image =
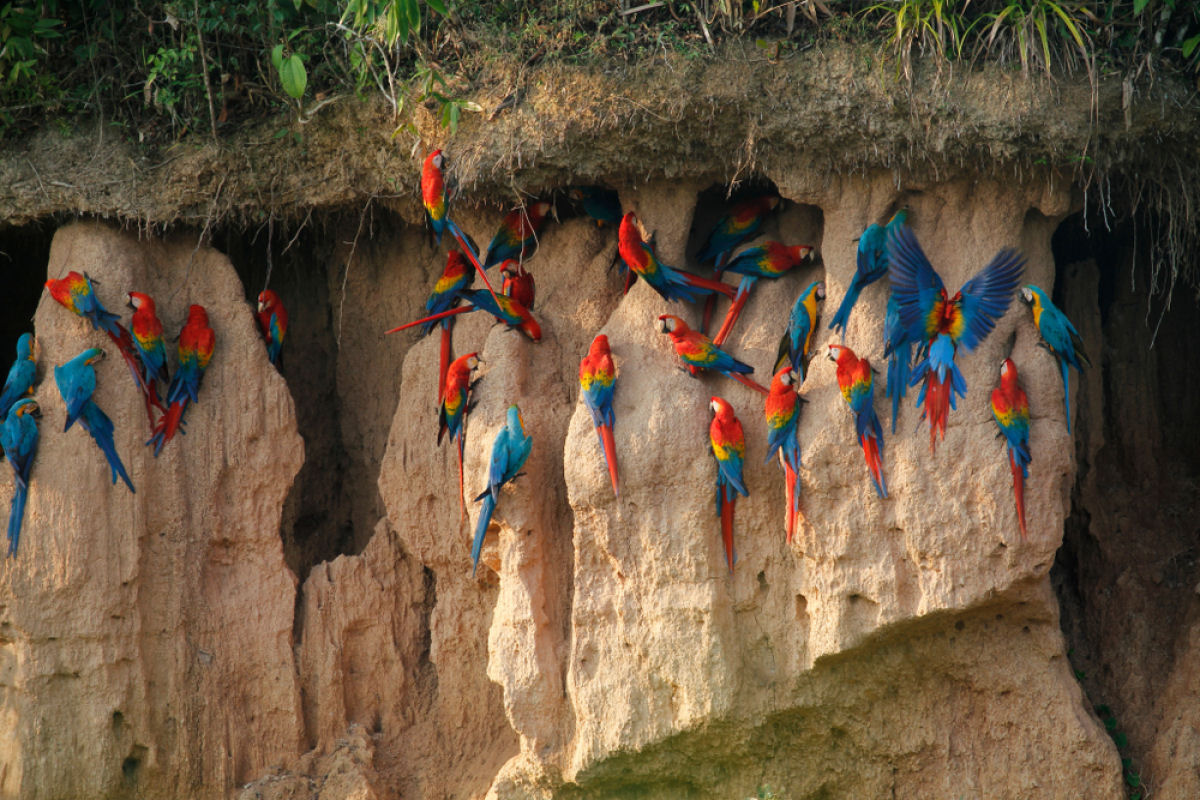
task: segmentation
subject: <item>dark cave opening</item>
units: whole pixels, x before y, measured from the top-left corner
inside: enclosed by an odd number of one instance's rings
[[[1188,365],[1200,346],[1200,308],[1190,290],[1178,286],[1170,309],[1164,309],[1164,298],[1149,293],[1148,231],[1127,220],[1106,231],[1094,218],[1086,228],[1081,213],[1062,222],[1052,241],[1058,275],[1053,298],[1080,329],[1093,364],[1078,380],[1077,474],[1062,544],[1051,572],[1071,661],[1090,701],[1115,717],[1121,756],[1129,760],[1126,771],[1142,769],[1166,715],[1158,705],[1178,657],[1186,653],[1188,630],[1200,609],[1195,590],[1200,573],[1200,404],[1200,378]]]
[[[0,376],[6,376],[14,360],[17,340],[24,333],[33,331],[33,317],[43,291],[51,242],[57,226],[49,220],[20,226],[7,227],[0,231],[0,280],[6,288],[5,313],[0,316]]]

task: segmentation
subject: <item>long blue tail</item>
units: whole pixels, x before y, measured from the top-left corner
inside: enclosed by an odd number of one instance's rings
[[[847,292],[828,327],[832,330],[840,331],[843,341],[851,312],[862,290],[863,286],[859,284],[857,280],[852,280]]]
[[[494,512],[496,501],[489,491],[484,495],[472,548],[472,556],[473,564],[472,577],[475,575],[487,530]]]
[[[474,263],[482,265],[477,249],[472,246],[472,242],[469,238],[455,222],[448,217],[445,219],[445,225]]]
[[[114,426],[109,417],[93,402],[89,400],[85,406],[80,418],[81,425],[90,433],[105,456],[110,467],[112,483],[116,484],[118,476],[125,482],[131,492],[137,493],[116,451],[113,436]]]
[[[1061,371],[1064,390],[1064,399],[1066,415],[1066,423],[1068,435],[1071,433],[1070,391],[1069,380],[1069,372],[1068,374],[1069,365],[1066,359],[1060,357],[1059,360]]]
[[[912,344],[906,341],[889,355],[886,391],[887,396],[891,398],[892,404],[891,433],[895,434],[896,429],[899,405],[906,394],[911,372],[911,354]]]
[[[15,486],[11,504],[7,533],[8,539],[8,545],[7,556],[16,558],[28,490],[28,484],[18,476],[15,476]]]

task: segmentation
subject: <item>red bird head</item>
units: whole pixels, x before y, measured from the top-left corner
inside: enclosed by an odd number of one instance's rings
[[[619,227],[619,238],[622,245],[636,247],[641,244],[643,240],[638,225],[638,219],[634,212],[630,211],[623,216]]]
[[[512,259],[507,259],[501,264],[500,273],[506,278],[515,278],[523,274],[525,271],[517,261]]]
[[[730,403],[720,397],[714,396],[710,398],[710,409],[713,411],[716,418],[723,421],[730,419],[734,416],[734,411]]]
[[[797,373],[789,366],[784,366],[773,376],[770,388],[772,395],[778,391],[783,391],[789,389],[798,393],[799,382]]]
[[[128,292],[128,306],[136,311],[137,310],[145,309],[149,314],[154,315],[156,311],[155,303],[152,298],[143,293],[135,292]]]
[[[443,167],[445,157],[440,149],[436,149],[427,156],[425,163],[426,166],[430,166],[440,171]]]
[[[672,337],[681,336],[689,332],[690,328],[684,320],[677,316],[669,314],[663,314],[658,317],[660,332],[671,335]]]
[[[527,212],[533,225],[537,226],[551,210],[551,204],[546,201],[540,201],[533,204],[529,207]]]
[[[596,358],[611,354],[608,338],[605,334],[598,334],[594,339],[589,349],[588,358]]]
[[[813,251],[813,247],[806,245],[788,247],[790,257],[793,262],[797,264],[810,257]],[[821,291],[823,295],[823,289]]]
[[[207,312],[203,306],[193,304],[189,306],[186,325],[196,327],[206,327],[209,325]]]
[[[511,310],[522,319],[517,328],[534,342],[540,342],[542,336],[542,332],[539,324],[527,309],[518,302],[509,298]]]
[[[837,344],[829,344],[828,358],[840,365],[844,360],[856,359],[855,355],[851,349],[843,345]]]
[[[272,290],[268,289],[260,293],[258,297],[258,311],[261,313],[265,312],[268,313],[272,312],[281,305],[280,297]]]
[[[1002,363],[1000,369],[1001,385],[1007,388],[1017,385],[1018,376],[1017,369],[1014,363],[1010,358],[1006,358]]]

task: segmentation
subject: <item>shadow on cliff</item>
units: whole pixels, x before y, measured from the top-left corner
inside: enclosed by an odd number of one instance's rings
[[[0,316],[0,376],[5,376],[14,360],[16,343],[21,334],[33,331],[33,316],[43,289],[51,241],[57,226],[48,221],[13,227],[7,227],[0,231],[0,284],[5,287],[3,312]]]

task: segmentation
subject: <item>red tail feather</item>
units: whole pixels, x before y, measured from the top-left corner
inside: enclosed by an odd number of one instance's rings
[[[732,572],[734,565],[733,527],[735,503],[737,495],[732,489],[723,488],[718,490],[726,493],[722,506],[721,520],[723,541],[727,559],[728,569]]]
[[[1010,465],[1013,475],[1013,484],[1017,511],[1022,541],[1027,539],[1027,533],[1024,502],[1024,475],[1022,469],[1017,464],[1011,450],[1009,454]]]
[[[438,395],[438,402],[440,405],[444,397],[446,380],[451,357],[451,341],[452,337],[451,330],[448,323],[442,328],[440,352],[439,372]]]
[[[464,430],[460,427],[458,434],[458,446],[457,450],[460,497],[460,525],[465,517],[464,481],[463,466]],[[465,418],[462,423],[465,428]]]
[[[605,424],[598,427],[603,444],[604,453],[607,465],[615,495],[619,497],[619,492],[618,469],[615,445],[613,434],[611,426]]]
[[[786,521],[786,541],[789,545],[792,542],[794,534],[796,517],[795,504],[795,494],[796,474],[789,464],[784,463],[785,477],[785,484],[787,508]],[[782,449],[780,452],[780,460],[783,461]]]
[[[475,310],[475,306],[471,305],[466,305],[457,307],[396,327],[385,332],[385,335],[401,331],[421,324],[446,318],[458,314],[469,312]]]
[[[155,432],[161,430],[163,434],[162,441],[164,445],[171,440],[178,430],[183,416],[189,401],[185,398],[184,400],[171,404],[155,426]]]
[[[764,395],[769,395],[769,390],[751,379],[740,373],[734,373],[730,372],[729,376],[746,386],[759,392]]]
[[[454,225],[449,228],[459,243],[462,250],[471,262],[482,279],[489,292],[498,306],[501,305],[484,269],[477,260],[473,250],[460,234],[457,225]]]
[[[727,313],[721,327],[713,341],[715,345],[721,346],[727,338],[731,331],[747,301],[750,293],[748,291],[736,298]]]
[[[930,426],[930,443],[931,453],[935,452],[938,439],[944,440],[949,410],[949,402],[951,389],[951,377],[949,373],[944,381],[939,381],[935,372],[931,371],[927,377],[924,416],[928,419]]]
[[[144,398],[149,423],[152,431],[157,427],[153,409],[157,408],[161,412],[166,412],[157,393],[157,388],[153,379],[146,376],[139,356],[135,348],[132,337],[127,330],[119,323],[115,323],[121,334],[115,335],[110,332],[107,333],[116,345],[130,371],[135,383]]]
[[[732,300],[736,292],[735,287],[718,280],[710,280],[685,272],[681,272],[687,284],[694,287],[707,289],[723,294]]]
[[[881,496],[887,497],[886,485],[882,475],[882,465],[878,440],[873,436],[861,437],[861,443],[868,468]]]

